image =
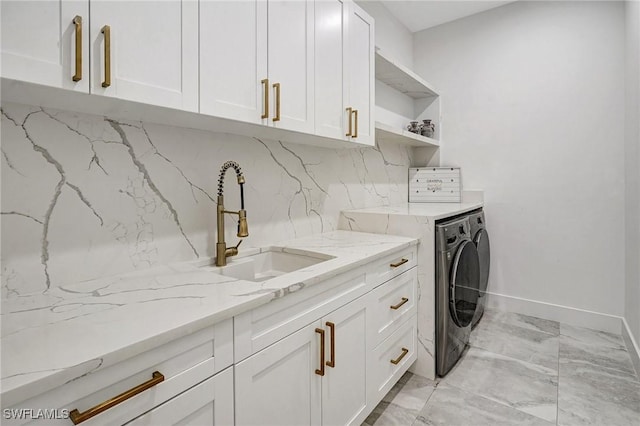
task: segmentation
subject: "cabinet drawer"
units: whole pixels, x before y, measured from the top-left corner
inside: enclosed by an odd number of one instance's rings
[[[234,317],[234,335],[235,361],[238,362],[276,342],[312,322],[333,311],[367,292],[371,287],[367,286],[363,267],[352,271],[306,289],[300,290],[281,299],[275,300],[267,304]]]
[[[234,424],[233,368],[230,367],[203,382],[126,424],[139,426],[148,425],[158,426],[163,425],[197,425],[230,426]]]
[[[159,371],[164,377],[163,381],[148,389],[83,422],[84,425],[122,424],[164,402],[232,364],[233,354],[232,338],[233,334],[232,320],[229,319],[133,357],[129,359],[73,380],[62,386],[28,400],[13,407],[17,409],[56,409],[70,412],[75,409],[82,413],[118,395],[152,379],[154,371]],[[72,425],[71,419],[46,420],[50,425]],[[29,422],[29,417],[21,420],[10,420],[5,424],[23,424]]]
[[[388,256],[380,260],[373,262],[367,266],[367,271],[366,276],[367,284],[375,286],[383,283],[408,270],[416,265],[417,252],[415,246],[401,252]]]
[[[367,312],[367,323],[368,327],[367,338],[367,346],[370,350],[387,338],[405,322],[410,317],[416,314],[417,310],[417,268],[412,268],[378,287],[368,294],[370,308]]]
[[[367,382],[368,392],[368,401],[372,403],[381,400],[407,370],[416,359],[417,323],[415,314],[408,321],[401,325],[399,329],[372,351],[368,352],[368,378]],[[406,355],[402,356],[405,351]]]

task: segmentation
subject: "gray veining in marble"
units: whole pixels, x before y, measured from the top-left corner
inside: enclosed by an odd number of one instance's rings
[[[547,420],[556,422],[557,371],[545,367],[475,348],[470,348],[461,360],[446,378],[448,384],[458,387]]]
[[[547,333],[554,335],[560,335],[560,324],[556,321],[544,319],[518,313],[486,309],[479,325],[485,323],[506,324],[517,326],[524,329]]]
[[[438,380],[436,389],[424,402],[424,406],[413,423],[399,423],[411,418],[413,412],[401,412],[400,405],[388,403],[389,399],[397,400],[404,390],[396,386],[374,412],[380,426],[380,419],[387,419],[389,424],[484,426],[495,425],[551,425],[640,426],[640,382],[632,367],[630,356],[617,335],[512,313],[494,311],[484,318],[476,330],[487,334],[476,339],[495,350],[501,350],[501,354],[474,348],[467,351],[460,362],[448,376]],[[542,333],[557,342],[555,357],[557,365],[555,369],[548,369],[516,358],[536,359],[534,353],[527,355],[527,351],[540,350],[539,346],[521,339],[532,336],[528,333]],[[525,346],[517,350],[504,343],[512,331],[514,342],[519,342]],[[489,342],[490,335],[498,339],[497,343]],[[557,402],[557,419],[552,408]],[[531,406],[525,402],[529,399],[535,401]],[[513,356],[504,356],[507,351]],[[391,414],[385,417],[388,408]]]
[[[441,382],[413,424],[417,426],[427,425],[432,426],[440,425],[444,426],[459,425],[505,425],[548,426],[554,424],[516,409],[459,389]]]
[[[560,372],[558,406],[558,425],[640,425],[640,382],[627,378],[623,378],[610,374],[605,370],[597,368],[585,368],[572,362],[561,363]]]
[[[382,401],[367,418],[363,424],[369,426],[410,425],[415,419],[420,411],[435,389],[436,382],[411,373],[407,372],[393,388],[385,396]]]
[[[476,347],[488,351],[546,367],[557,371],[558,363],[558,335],[542,332],[530,327],[520,327],[521,323],[527,325],[533,322],[513,321],[499,321],[489,317],[482,320],[471,334],[469,343],[472,347]],[[519,319],[526,316],[518,316]]]
[[[625,347],[619,345],[618,336],[612,334],[576,327],[570,327],[563,324],[561,330],[569,335],[560,335],[559,364],[559,372],[558,425],[636,425],[640,424],[640,382],[634,371],[631,359]]]
[[[577,341],[610,347],[625,347],[624,341],[621,335],[615,335],[615,334],[602,331],[594,330],[582,327],[578,327],[562,323],[560,330],[560,334],[571,338]]]
[[[407,169],[410,163],[410,150],[404,146],[384,142],[371,147],[344,150],[313,147],[134,121],[116,120],[101,116],[3,102],[1,109],[2,166],[1,171],[2,258],[1,291],[3,299],[13,299],[24,295],[47,292],[58,286],[141,270],[175,262],[193,260],[200,256],[212,256],[215,245],[215,195],[218,166],[231,158],[241,165],[246,178],[245,197],[250,233],[241,247],[260,247],[276,241],[336,230],[340,210],[407,202]],[[239,204],[238,190],[225,192],[226,202],[232,209]],[[234,235],[235,221],[227,221],[227,234]]]

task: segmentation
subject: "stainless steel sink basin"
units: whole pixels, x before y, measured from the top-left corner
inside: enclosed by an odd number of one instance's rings
[[[233,277],[239,279],[258,282],[264,281],[320,263],[335,258],[332,256],[314,252],[296,253],[284,252],[280,249],[270,249],[255,254],[238,257],[230,258],[226,266],[212,268],[212,271],[221,275]]]

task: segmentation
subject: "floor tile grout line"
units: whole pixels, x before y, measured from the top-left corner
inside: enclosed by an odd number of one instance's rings
[[[517,312],[496,310],[491,310],[495,313],[503,313],[512,314],[518,316],[536,319],[546,321],[552,323],[558,324],[558,329],[557,333],[543,330],[539,328],[533,324],[528,324],[533,326],[535,328],[528,328],[521,326],[517,324],[512,324],[514,325],[527,330],[537,331],[538,332],[555,336],[559,336],[561,334],[560,329],[561,321],[550,320],[529,315],[522,314]],[[489,319],[488,321],[489,325],[490,323],[511,324],[508,320]],[[524,322],[525,325],[529,323]]]
[[[437,390],[438,386],[439,386],[440,382],[436,376],[436,380],[431,380],[434,382],[433,386],[433,390],[429,395],[422,406],[418,411],[414,420],[413,421],[412,425],[416,424],[418,418]],[[430,380],[432,379],[427,379]]]

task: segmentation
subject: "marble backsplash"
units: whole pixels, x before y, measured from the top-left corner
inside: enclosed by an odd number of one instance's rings
[[[407,202],[407,172],[410,162],[410,151],[405,146],[381,143],[375,148],[335,150],[147,123],[115,121],[106,117],[7,103],[2,105],[1,229],[2,299],[44,291],[52,287],[152,267],[160,264],[214,256],[216,231],[216,192],[220,166],[227,160],[238,161],[246,178],[245,199],[250,233],[241,247],[257,247],[281,240],[337,229],[340,210]],[[225,207],[231,210],[239,209],[239,193],[232,169],[225,180]],[[236,218],[226,215],[227,244],[235,244]]]

